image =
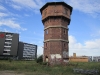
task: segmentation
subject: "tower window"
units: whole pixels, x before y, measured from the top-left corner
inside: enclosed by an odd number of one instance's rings
[[[66,44],[64,42],[64,47],[66,47]]]
[[[68,9],[66,8],[65,7],[64,14],[68,15]]]
[[[48,34],[48,30],[46,28],[45,33]]]
[[[47,43],[45,43],[45,47],[47,47]]]
[[[51,18],[50,21],[51,23]]]
[[[66,29],[64,29],[64,34],[66,34]]]

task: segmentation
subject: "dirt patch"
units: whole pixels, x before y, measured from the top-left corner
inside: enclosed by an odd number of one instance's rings
[[[9,71],[5,70],[7,71],[0,71],[0,75],[25,75],[25,74],[14,72],[16,71]]]

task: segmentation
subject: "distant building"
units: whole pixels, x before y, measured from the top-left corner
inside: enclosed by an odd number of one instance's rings
[[[0,32],[0,58],[10,58],[8,57],[13,58],[15,58],[28,60],[32,60],[36,58],[37,56],[37,45],[25,43],[23,42],[19,42],[19,34],[15,33],[5,32]]]
[[[70,56],[69,59],[70,62],[91,62],[92,60],[92,56],[76,56],[76,53],[73,53],[73,56]]]
[[[96,62],[100,62],[100,56],[93,56],[93,61]]]
[[[18,59],[19,59],[32,60],[36,58],[37,58],[37,45],[25,43],[23,42],[19,42],[19,46],[18,55]]]
[[[4,32],[0,32],[0,57],[16,57],[17,55],[18,49],[19,35],[20,34],[14,33]]]
[[[88,56],[88,61],[91,62],[92,62],[92,56]]]

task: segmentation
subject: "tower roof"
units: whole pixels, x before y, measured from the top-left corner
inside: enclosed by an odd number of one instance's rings
[[[56,5],[54,4],[59,5],[64,5],[64,6],[69,8],[71,12],[69,13],[72,13],[72,9],[74,9],[69,5],[64,2],[49,2],[45,4],[40,10],[40,11],[42,15],[42,10],[43,10],[49,5]]]

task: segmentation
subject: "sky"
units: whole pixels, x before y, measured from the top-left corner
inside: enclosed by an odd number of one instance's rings
[[[11,32],[20,34],[19,35],[19,40],[24,42],[38,45],[37,54],[39,55],[43,54],[43,50],[44,32],[44,27],[41,21],[42,15],[41,17],[40,9],[42,6],[48,2],[56,2],[63,1],[73,7],[73,9],[71,17],[71,22],[69,26],[69,33],[68,31],[69,37],[69,55],[72,56],[75,52],[77,56],[84,56],[82,55],[91,56],[100,56],[100,0],[0,0],[0,31],[7,32]]]

